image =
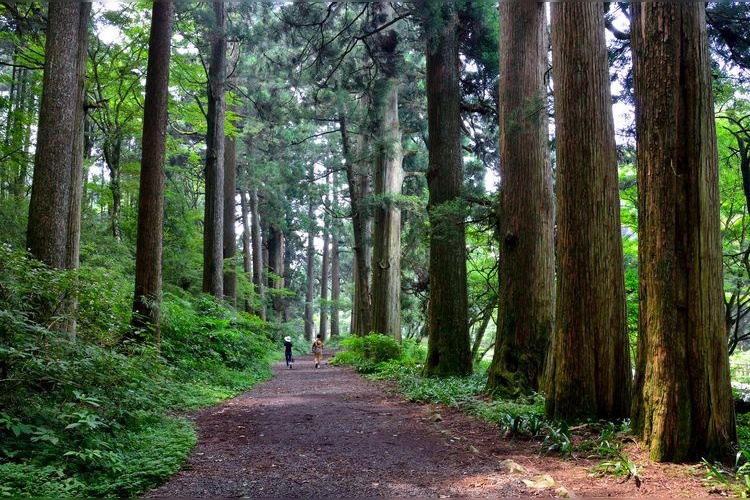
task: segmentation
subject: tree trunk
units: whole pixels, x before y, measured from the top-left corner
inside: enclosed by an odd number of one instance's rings
[[[168,89],[174,4],[170,2],[153,2],[150,34],[142,138],[142,157],[140,179],[136,252],[135,287],[132,322],[137,337],[144,340],[150,338],[158,344],[160,340],[160,316],[162,288],[162,263],[166,136],[168,116]]]
[[[211,57],[208,78],[208,123],[205,170],[205,178],[206,190],[204,219],[203,292],[208,293],[221,300],[223,296],[223,238],[224,188],[224,141],[226,60],[226,4],[222,2],[214,2],[215,26],[211,31]]]
[[[308,203],[308,217],[310,226],[306,251],[306,277],[307,281],[304,314],[304,322],[305,338],[312,343],[314,339],[313,305],[314,297],[314,289],[315,269],[314,262],[315,250],[314,246],[315,236],[317,232],[314,209],[311,198]],[[315,176],[311,171],[311,177]]]
[[[370,275],[371,271],[370,233],[369,215],[364,201],[369,195],[369,181],[366,169],[361,167],[366,163],[360,159],[354,160],[345,114],[342,110],[339,114],[339,121],[343,153],[346,169],[349,189],[354,245],[354,269],[353,273],[354,291],[351,330],[352,335],[363,336],[372,331],[371,310]],[[364,148],[357,148],[360,155]]]
[[[633,430],[642,437],[655,461],[675,461],[726,456],[737,442],[722,307],[722,252],[719,219],[718,159],[704,3],[653,3],[633,4],[633,49],[636,110],[639,214],[640,317],[633,418]]]
[[[237,302],[237,280],[235,259],[237,251],[237,241],[235,225],[236,219],[236,194],[237,190],[236,181],[236,143],[234,137],[225,136],[224,161],[224,179],[223,236],[223,259],[227,263],[223,278],[223,294],[225,299],[231,306],[236,308]]]
[[[330,312],[331,316],[330,329],[330,334],[332,338],[337,338],[341,335],[340,326],[339,304],[341,287],[340,278],[340,262],[339,239],[340,226],[337,219],[331,226],[331,297]],[[338,214],[340,210],[338,195],[338,184],[336,172],[333,172],[333,210]]]
[[[428,350],[424,370],[426,375],[448,376],[470,374],[473,369],[469,334],[464,207],[461,197],[463,173],[461,138],[459,68],[456,6],[449,2],[431,7],[435,10],[426,20],[426,32],[434,34],[428,38],[426,51],[427,67],[426,79],[429,150],[429,162],[427,177],[429,192],[428,209],[430,224],[429,292],[428,316],[429,328]]]
[[[42,96],[41,100],[33,178],[27,233],[27,247],[36,258],[55,268],[65,268],[67,261],[68,226],[70,200],[71,169],[78,94],[70,90],[77,88],[78,75],[77,71],[78,39],[81,3],[75,2],[50,2],[49,9]]]
[[[114,239],[119,242],[122,238],[122,233],[120,221],[121,215],[121,202],[122,198],[121,181],[121,158],[122,144],[123,138],[116,134],[105,140],[103,151],[104,156],[110,175],[109,185],[112,198],[112,203],[110,209],[110,216],[111,234]]]
[[[257,308],[256,313],[261,319],[266,320],[265,289],[263,275],[263,252],[261,224],[258,199],[257,188],[253,188],[251,192],[250,204],[251,214],[252,252],[252,280],[257,298],[258,310]]]
[[[268,260],[268,287],[273,290],[282,290],[284,286],[284,254],[285,246],[283,233],[273,222],[269,227],[269,235],[267,240]],[[284,308],[283,301],[279,293],[272,294],[272,305],[277,319],[281,318]]]
[[[239,189],[243,229],[242,236],[243,274],[247,277],[248,281],[252,283],[252,260],[250,208],[249,207],[248,195],[245,189]],[[249,297],[245,297],[244,311],[250,313],[254,312],[252,302],[255,298],[254,293]]]
[[[589,418],[615,419],[628,416],[631,391],[631,372],[627,331],[617,165],[603,13],[600,5],[586,2],[551,3],[553,71],[554,80],[557,153],[557,297],[555,331],[548,360],[545,411],[547,418],[558,420],[573,420]]]
[[[77,81],[76,94],[76,114],[73,138],[73,146],[71,158],[71,171],[70,194],[68,221],[68,235],[66,249],[66,268],[78,270],[80,265],[81,208],[83,188],[84,134],[85,114],[85,78],[87,55],[88,31],[91,8],[91,3],[81,3],[78,31],[78,50],[76,66]],[[63,330],[67,332],[68,338],[74,342],[76,338],[76,319],[77,301],[75,297],[69,297],[64,306],[66,317],[63,323]]]
[[[382,29],[376,37],[376,61],[380,74],[373,86],[373,105],[375,142],[374,196],[378,200],[374,208],[372,291],[372,330],[401,341],[400,318],[401,265],[400,261],[401,241],[401,212],[397,199],[400,194],[403,182],[401,133],[398,110],[398,92],[399,78],[395,72],[397,67],[397,33],[390,27]],[[372,3],[373,15],[377,27],[381,27],[391,21],[394,16],[393,8],[389,2]]]
[[[500,42],[500,199],[498,214],[500,242],[498,327],[493,358],[488,374],[487,391],[509,397],[537,392],[541,389],[547,351],[554,327],[555,299],[554,227],[555,211],[549,148],[545,76],[547,69],[547,23],[544,3],[504,2],[500,4],[501,37]]]
[[[330,308],[328,291],[329,283],[330,255],[330,232],[328,228],[330,227],[330,219],[323,229],[323,237],[322,260],[320,280],[320,311],[319,334],[323,340],[328,338],[328,332],[329,308]]]

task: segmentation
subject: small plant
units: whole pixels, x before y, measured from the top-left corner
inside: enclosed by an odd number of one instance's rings
[[[570,430],[567,424],[563,422],[555,422],[545,424],[543,429],[544,437],[542,444],[542,448],[545,453],[557,452],[564,457],[570,456],[573,451],[573,443],[571,439],[571,435]]]
[[[602,455],[611,456],[611,459],[602,462],[592,469],[598,475],[611,474],[617,477],[624,477],[624,481],[633,479],[638,488],[641,484],[641,478],[636,464],[630,459],[628,455],[620,450],[619,447],[613,447],[606,445],[602,445],[599,450]]]
[[[707,469],[705,482],[716,484],[733,491],[737,495],[743,498],[748,498],[750,495],[750,453],[746,450],[741,450],[736,454],[735,463],[733,470],[727,470],[718,462],[712,463],[704,458],[702,462]]]

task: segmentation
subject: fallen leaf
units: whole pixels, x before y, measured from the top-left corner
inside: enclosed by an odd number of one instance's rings
[[[537,476],[530,480],[526,479],[523,480],[524,484],[528,487],[536,489],[545,489],[554,486],[555,482],[553,478],[547,474]]]
[[[516,462],[510,459],[506,459],[501,462],[503,466],[507,468],[509,473],[518,473],[522,474],[526,473],[526,469],[522,466]]]

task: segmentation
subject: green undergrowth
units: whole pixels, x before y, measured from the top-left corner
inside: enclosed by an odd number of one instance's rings
[[[189,411],[218,403],[271,376],[270,366],[279,341],[257,317],[228,309],[210,297],[166,294],[162,302],[161,341],[159,347],[126,342],[132,297],[132,280],[118,273],[85,267],[78,273],[49,270],[26,255],[3,244],[0,253],[0,343],[0,497],[132,497],[160,483],[177,471],[196,442],[195,429],[185,417]],[[61,313],[65,297],[77,298],[77,335],[74,342],[55,328],[67,318]]]

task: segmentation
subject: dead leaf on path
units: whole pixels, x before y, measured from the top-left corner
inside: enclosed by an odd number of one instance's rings
[[[523,483],[528,487],[536,489],[544,489],[549,488],[555,485],[555,480],[551,476],[547,474],[542,474],[544,475],[537,476],[530,480],[524,478]]]
[[[522,474],[526,473],[526,469],[522,466],[516,462],[510,459],[506,459],[501,462],[503,466],[507,468],[509,473],[514,474],[512,473],[517,473]]]

